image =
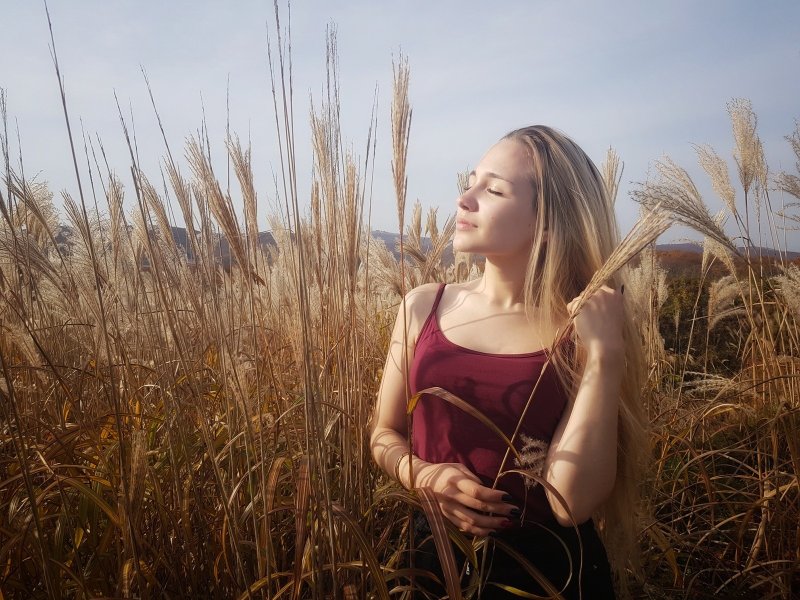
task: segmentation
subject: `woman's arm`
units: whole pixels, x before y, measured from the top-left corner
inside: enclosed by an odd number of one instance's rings
[[[380,384],[371,437],[371,451],[376,462],[386,473],[397,478],[400,474],[400,483],[407,488],[412,487],[408,477],[402,478],[398,462],[409,450],[406,416],[407,399],[410,392],[406,389],[406,372],[413,359],[416,339],[425,321],[423,314],[424,306],[432,307],[437,289],[435,285],[431,284],[412,289],[403,299],[396,319]]]
[[[396,478],[407,489],[429,487],[434,491],[444,516],[462,530],[477,535],[484,536],[497,529],[512,525],[506,515],[516,514],[517,507],[507,503],[508,498],[502,490],[493,490],[480,484],[479,478],[462,465],[455,463],[432,464],[410,456],[406,423],[406,412],[408,392],[406,388],[406,372],[413,359],[416,339],[432,307],[438,288],[437,284],[427,284],[409,292],[401,305],[394,328],[379,390],[370,443],[374,460],[389,475]],[[494,513],[501,516],[489,516],[482,513]],[[408,334],[404,337],[403,332],[407,325]],[[407,355],[403,355],[404,345]]]
[[[623,311],[621,294],[605,286],[585,302],[574,322],[579,342],[586,350],[586,364],[575,399],[566,409],[552,439],[545,466],[546,479],[563,497],[569,510],[551,493],[547,492],[548,500],[556,518],[561,525],[568,526],[572,524],[570,513],[578,524],[588,520],[600,504],[607,499],[613,489],[616,476],[619,398],[624,366],[624,344],[622,336]]]

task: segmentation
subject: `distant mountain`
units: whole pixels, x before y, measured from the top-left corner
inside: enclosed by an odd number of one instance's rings
[[[656,245],[656,252],[661,266],[666,269],[671,277],[679,277],[694,278],[699,276],[702,259],[702,247],[689,244]],[[761,264],[764,268],[766,273],[771,273],[777,271],[777,265],[780,253],[770,249],[762,249],[760,259],[755,249],[751,254],[751,259],[756,265]],[[711,263],[708,276],[712,279],[716,279],[728,273],[727,268],[718,260]],[[785,253],[787,262],[800,264],[800,253],[794,252]],[[733,261],[740,273],[746,271],[746,262],[741,258],[735,257]]]
[[[656,251],[660,264],[668,273],[671,278],[677,277],[694,278],[699,276],[703,250],[702,246],[698,243],[685,242],[687,243],[660,244],[656,245]],[[373,231],[373,236],[384,242],[388,249],[399,259],[399,253],[398,244],[399,234],[382,231]],[[775,264],[781,253],[772,249],[762,248],[760,252],[761,260],[765,268],[775,270]],[[711,265],[710,277],[715,280],[728,272],[718,260]],[[786,252],[785,256],[787,261],[800,264],[800,252]],[[450,244],[444,254],[445,263],[450,264],[453,259],[452,245]],[[737,267],[744,270],[746,264],[740,259],[735,259]],[[759,249],[752,249],[751,254],[757,262]]]
[[[656,246],[657,251],[662,252],[666,252],[679,251],[693,253],[702,254],[703,250],[701,243],[688,243],[660,244]],[[750,253],[754,256],[759,256],[771,258],[779,258],[781,254],[785,255],[786,259],[790,261],[794,261],[800,258],[800,252],[783,252],[769,248],[762,247],[760,248],[753,248]],[[740,246],[738,248],[741,253],[744,254],[744,247]]]
[[[384,242],[388,249],[392,249],[399,239],[399,234],[393,233],[377,230],[372,230],[372,236],[377,239]]]
[[[697,273],[702,257],[702,246],[698,243],[687,243],[660,244],[655,247],[662,266],[673,275],[692,276]],[[217,234],[215,254],[222,265],[229,268],[233,259],[229,243],[223,235]],[[374,238],[383,242],[390,251],[399,259],[399,233],[374,230],[372,234]],[[186,227],[172,227],[171,232],[178,246],[186,252],[189,261],[195,260],[190,248]],[[69,226],[62,225],[56,235],[56,242],[67,247],[75,242],[75,234]],[[751,255],[758,256],[759,252],[764,263],[772,263],[782,254],[774,249],[763,248],[752,250]],[[275,246],[276,242],[271,232],[259,232],[259,245],[266,249]],[[452,244],[448,244],[443,256],[445,264],[450,264],[453,260]],[[800,252],[789,252],[785,254],[787,261],[800,263]],[[429,249],[431,242],[427,237],[422,239],[423,250]]]
[[[682,252],[692,254],[702,255],[703,249],[700,243],[685,242],[683,243],[657,244],[656,251],[660,253]],[[399,234],[377,230],[372,232],[374,237],[384,242],[390,250],[395,251],[395,248],[399,241]],[[772,258],[776,258],[780,256],[781,252],[768,248],[752,249],[752,254]],[[792,261],[800,259],[800,252],[785,252],[787,260]],[[425,237],[422,244],[429,241]],[[740,246],[739,250],[743,253],[744,249]]]
[[[400,237],[398,233],[394,233],[377,230],[373,230],[371,235],[375,238],[382,241],[386,244],[387,248],[392,249],[399,244]],[[422,242],[423,248],[427,250],[430,247],[431,243],[429,238],[422,238]],[[407,235],[403,238],[407,240]]]
[[[702,246],[698,243],[693,243],[687,242],[685,243],[659,244],[656,246],[657,250],[666,252],[671,251],[677,251],[702,254]]]

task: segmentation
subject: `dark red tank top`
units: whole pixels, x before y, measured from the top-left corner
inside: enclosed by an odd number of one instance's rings
[[[537,380],[542,377],[514,445],[521,454],[522,465],[510,454],[503,470],[531,469],[541,475],[547,449],[567,403],[567,396],[552,365],[543,370],[548,357],[547,350],[523,354],[491,354],[462,347],[448,340],[438,325],[437,311],[444,289],[443,284],[438,291],[433,307],[418,337],[410,373],[410,385],[413,393],[435,386],[441,387],[470,404],[490,419],[507,437],[511,437]],[[465,411],[434,395],[424,394],[412,414],[412,438],[414,454],[431,463],[459,462],[480,477],[484,485],[491,487],[500,468],[506,448],[505,442],[485,424]],[[529,522],[552,522],[554,518],[542,486],[517,474],[509,474],[500,478],[497,487],[512,495],[517,505],[524,509],[524,521]]]

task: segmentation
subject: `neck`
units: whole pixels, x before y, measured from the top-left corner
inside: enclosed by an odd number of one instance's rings
[[[487,256],[483,275],[480,286],[480,290],[492,304],[508,309],[519,307],[524,304],[524,288],[527,266],[527,257],[523,260],[498,260]]]

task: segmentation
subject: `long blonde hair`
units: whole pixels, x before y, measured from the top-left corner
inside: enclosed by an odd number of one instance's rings
[[[533,202],[537,217],[533,248],[528,263],[525,285],[525,303],[553,323],[564,323],[567,317],[567,303],[582,291],[620,241],[612,200],[608,195],[602,176],[592,161],[576,143],[561,132],[545,126],[530,126],[510,132],[504,138],[522,143],[530,153],[534,194]],[[594,516],[608,553],[610,562],[624,592],[627,587],[627,571],[638,571],[637,557],[641,554],[636,547],[639,525],[635,516],[640,512],[640,489],[642,458],[647,455],[646,419],[641,401],[644,367],[638,332],[627,310],[623,334],[626,346],[624,374],[619,405],[617,475],[612,493]],[[574,392],[579,384],[584,361],[580,353],[576,356],[566,344],[560,344],[553,354],[553,364],[567,389]],[[623,284],[623,275],[618,273],[606,283],[616,289]]]

